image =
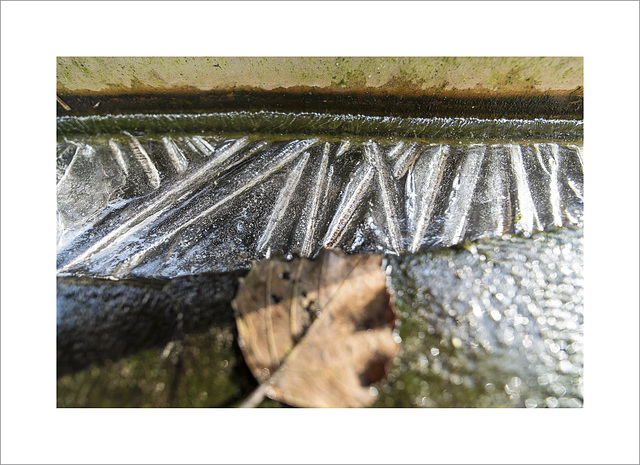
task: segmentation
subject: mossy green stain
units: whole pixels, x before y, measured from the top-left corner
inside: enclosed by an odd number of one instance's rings
[[[232,328],[224,326],[211,329],[202,333],[189,335],[164,348],[147,349],[115,362],[109,361],[99,366],[95,365],[70,375],[63,376],[57,380],[57,407],[215,407],[231,405],[247,394],[247,381],[237,374],[237,360]]]

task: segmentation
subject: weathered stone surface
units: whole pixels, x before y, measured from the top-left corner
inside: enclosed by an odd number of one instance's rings
[[[281,88],[310,87],[330,90],[334,93],[347,90],[358,91],[382,89],[400,95],[430,91],[443,93],[454,90],[473,90],[477,92],[507,92],[572,90],[583,85],[583,57],[168,57],[57,57],[57,84],[59,93],[98,92],[142,92],[146,91],[165,92],[186,87],[202,90],[231,90],[245,88],[271,90]]]
[[[124,358],[93,365],[77,372],[59,376],[57,382],[57,407],[221,407],[230,406],[242,399],[253,386],[242,359],[237,356],[233,326],[219,325],[202,332],[193,333],[171,341],[163,347],[144,349]]]
[[[186,277],[164,282],[147,280],[129,281],[117,281],[87,278],[58,278],[57,305],[57,361],[58,375],[74,372],[92,364],[118,359],[139,351],[156,347],[162,347],[171,341],[180,340],[186,334],[207,329],[212,326],[223,327],[233,325],[233,313],[230,302],[236,291],[238,274],[205,275]]]

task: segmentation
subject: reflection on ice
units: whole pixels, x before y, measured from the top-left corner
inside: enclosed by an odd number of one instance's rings
[[[582,222],[582,147],[551,142],[488,144],[425,143],[378,139],[371,141],[244,137],[226,139],[208,134],[147,136],[126,134],[122,136],[86,136],[59,142],[57,150],[58,240],[58,271],[64,273],[110,276],[148,275],[166,277],[209,271],[222,271],[244,267],[268,253],[314,255],[322,246],[340,248],[349,252],[379,251],[395,254],[456,245],[463,241],[512,233],[531,233],[551,227]]]

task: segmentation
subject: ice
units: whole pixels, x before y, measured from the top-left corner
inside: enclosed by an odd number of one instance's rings
[[[230,137],[220,132],[174,133],[158,131],[148,134],[74,134],[57,143],[58,246],[58,273],[65,274],[126,277],[131,276],[171,277],[209,271],[225,271],[248,267],[251,261],[275,254],[297,254],[313,257],[321,247],[338,248],[350,252],[372,251],[399,254],[455,245],[463,241],[512,233],[532,234],[536,230],[581,223],[583,207],[582,145],[553,140],[515,141],[436,142],[429,140],[378,137],[366,140],[349,137],[301,137],[249,134]]]
[[[64,241],[82,226],[96,218],[112,202],[116,201],[124,184],[125,176],[120,167],[109,156],[105,156],[106,151],[104,147],[95,148],[87,144],[78,144],[75,148],[73,157],[57,185],[58,242]]]

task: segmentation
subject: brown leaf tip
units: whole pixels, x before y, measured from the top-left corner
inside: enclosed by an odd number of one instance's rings
[[[362,386],[369,386],[379,382],[386,378],[390,362],[394,359],[387,354],[377,353],[372,358],[364,371],[361,375]]]

